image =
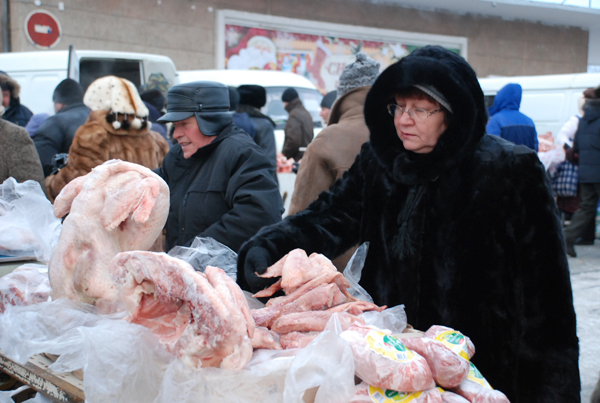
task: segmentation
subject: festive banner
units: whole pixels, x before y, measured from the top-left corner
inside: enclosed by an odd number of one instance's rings
[[[314,83],[320,92],[324,94],[337,88],[339,76],[345,66],[355,60],[355,54],[361,50],[381,64],[381,71],[391,64],[399,60],[421,46],[405,43],[382,42],[326,36],[314,35],[246,27],[235,25],[225,24],[225,65],[227,69],[242,69],[277,70],[291,72],[305,76]],[[459,55],[460,49],[448,48]]]

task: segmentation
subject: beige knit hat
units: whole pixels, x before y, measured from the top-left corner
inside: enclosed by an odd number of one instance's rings
[[[147,108],[141,99],[134,84],[127,80],[116,76],[107,76],[98,79],[91,83],[85,94],[83,102],[87,106],[93,111],[102,110],[106,110],[116,115],[116,119],[112,123],[113,127],[117,129],[121,128],[121,123],[118,118],[118,114],[124,114],[127,121],[128,115],[135,116],[130,125],[136,130],[142,127],[142,120],[145,121],[149,113]]]

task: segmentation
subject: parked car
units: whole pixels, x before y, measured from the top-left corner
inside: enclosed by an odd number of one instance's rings
[[[281,151],[284,139],[284,129],[288,115],[280,98],[284,90],[289,87],[294,87],[298,93],[305,107],[313,117],[315,136],[322,130],[322,123],[319,115],[322,96],[313,84],[305,77],[292,73],[277,71],[253,70],[191,70],[189,71],[179,71],[179,77],[180,83],[199,81],[213,81],[222,83],[228,86],[237,87],[241,85],[250,84],[263,86],[267,93],[267,103],[260,111],[273,119],[277,125],[275,131],[277,150]]]

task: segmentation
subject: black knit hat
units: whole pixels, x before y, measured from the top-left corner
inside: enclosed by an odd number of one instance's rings
[[[230,109],[230,111],[235,111],[237,107],[240,102],[240,96],[236,88],[231,86],[228,87],[229,91]]]
[[[290,102],[295,99],[299,97],[298,93],[297,92],[294,88],[290,87],[285,90],[282,95],[282,98],[281,98],[283,102]]]
[[[266,103],[266,91],[264,87],[257,85],[242,85],[237,88],[240,97],[239,104],[249,105],[259,109],[263,107]]]
[[[150,89],[152,90],[147,90],[139,94],[142,100],[142,101],[150,103],[155,108],[159,111],[163,110],[165,106],[165,97],[161,91],[154,89]]]
[[[76,81],[72,79],[68,78],[60,82],[54,91],[53,96],[53,102],[68,105],[76,103],[83,102],[84,92],[80,84]]]
[[[325,95],[322,100],[320,104],[321,107],[331,109],[331,108],[337,97],[337,92],[338,91],[334,90]]]

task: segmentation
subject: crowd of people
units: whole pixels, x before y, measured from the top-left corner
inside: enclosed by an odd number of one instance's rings
[[[579,402],[579,350],[567,255],[575,256],[574,245],[588,227],[600,198],[600,87],[586,92],[582,118],[577,118],[569,159],[579,163],[580,207],[564,233],[548,173],[536,154],[539,144],[534,122],[519,111],[522,89],[518,84],[509,84],[501,90],[488,110],[474,70],[462,57],[440,47],[429,46],[416,50],[380,73],[380,64],[362,52],[342,71],[336,91],[324,95],[320,111],[326,127],[314,140],[314,124],[297,91],[290,86],[280,97],[288,113],[282,155],[300,163],[288,217],[282,220],[283,206],[276,175],[278,157],[272,119],[260,111],[267,101],[265,88],[252,84],[233,88],[214,82],[195,82],[172,86],[165,95],[155,88],[140,93],[131,82],[113,75],[97,79],[84,91],[76,81],[65,79],[54,89],[55,115],[35,116],[19,102],[19,83],[0,71],[4,114],[0,124],[4,156],[0,156],[0,179],[37,180],[52,201],[66,184],[108,160],[116,158],[144,165],[159,174],[170,187],[170,207],[165,233],[165,251],[177,245],[189,246],[197,236],[214,238],[238,253],[238,284],[245,290],[257,292],[273,282],[257,276],[294,248],[325,254],[342,270],[356,247],[366,242],[370,244],[360,283],[379,306],[405,305],[409,323],[422,330],[439,323],[463,331],[477,344],[476,364],[494,387],[504,392],[512,402]]]

